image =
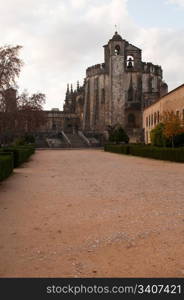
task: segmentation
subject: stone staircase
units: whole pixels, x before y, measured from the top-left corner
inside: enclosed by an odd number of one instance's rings
[[[50,148],[67,148],[68,146],[62,139],[58,138],[47,138],[46,140],[49,147]]]
[[[37,148],[68,148],[69,146],[67,142],[66,142],[62,136],[63,135],[53,134],[49,134],[46,133],[42,134],[38,134],[40,135],[36,137],[35,142]]]
[[[89,147],[85,141],[76,133],[72,134],[74,133],[66,133],[67,136],[71,143],[71,148],[87,148]]]

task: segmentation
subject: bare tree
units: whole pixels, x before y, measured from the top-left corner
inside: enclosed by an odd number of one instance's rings
[[[13,86],[16,86],[16,78],[19,77],[20,72],[23,65],[23,61],[19,58],[19,53],[22,48],[23,47],[19,45],[15,46],[6,45],[8,46],[4,46],[0,47],[0,111],[4,111],[6,107],[5,105],[5,101],[4,92],[9,88]]]
[[[0,87],[1,91],[5,90],[14,85],[15,85],[16,81],[16,77],[18,77],[20,73],[23,62],[19,57],[19,53],[22,48],[20,45],[14,46],[7,45],[7,46],[0,47]]]
[[[22,93],[17,99],[16,96],[16,89],[11,88],[16,86],[16,78],[20,76],[21,67],[23,66],[23,62],[19,57],[19,53],[22,47],[18,45],[16,46],[6,46],[0,47],[0,137],[1,141],[9,142],[16,136],[20,136],[26,133],[32,133],[39,129],[41,125],[44,125],[46,121],[46,116],[43,110],[43,106],[45,102],[45,94],[41,93],[35,93],[31,96],[26,92]],[[13,99],[11,95],[12,89],[14,94]],[[6,93],[11,90],[9,94]]]

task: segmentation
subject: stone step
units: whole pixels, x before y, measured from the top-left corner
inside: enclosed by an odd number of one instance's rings
[[[81,137],[76,134],[67,134],[67,136],[71,143],[73,149],[74,148],[87,148],[87,146],[85,142],[83,141]]]

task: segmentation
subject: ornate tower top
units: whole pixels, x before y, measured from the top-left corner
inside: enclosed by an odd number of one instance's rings
[[[70,93],[69,88],[69,84],[67,84],[67,87],[65,100],[69,99],[68,98]]]
[[[112,41],[122,41],[123,40],[121,36],[119,35],[117,31],[115,31],[115,33],[111,40]]]

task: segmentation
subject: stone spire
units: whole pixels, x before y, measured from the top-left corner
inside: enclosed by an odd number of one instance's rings
[[[65,99],[67,100],[70,92],[69,89],[69,84],[67,84],[66,97]]]
[[[79,81],[77,81],[77,90],[78,92],[80,88]]]
[[[73,85],[71,83],[71,94],[73,94]]]

